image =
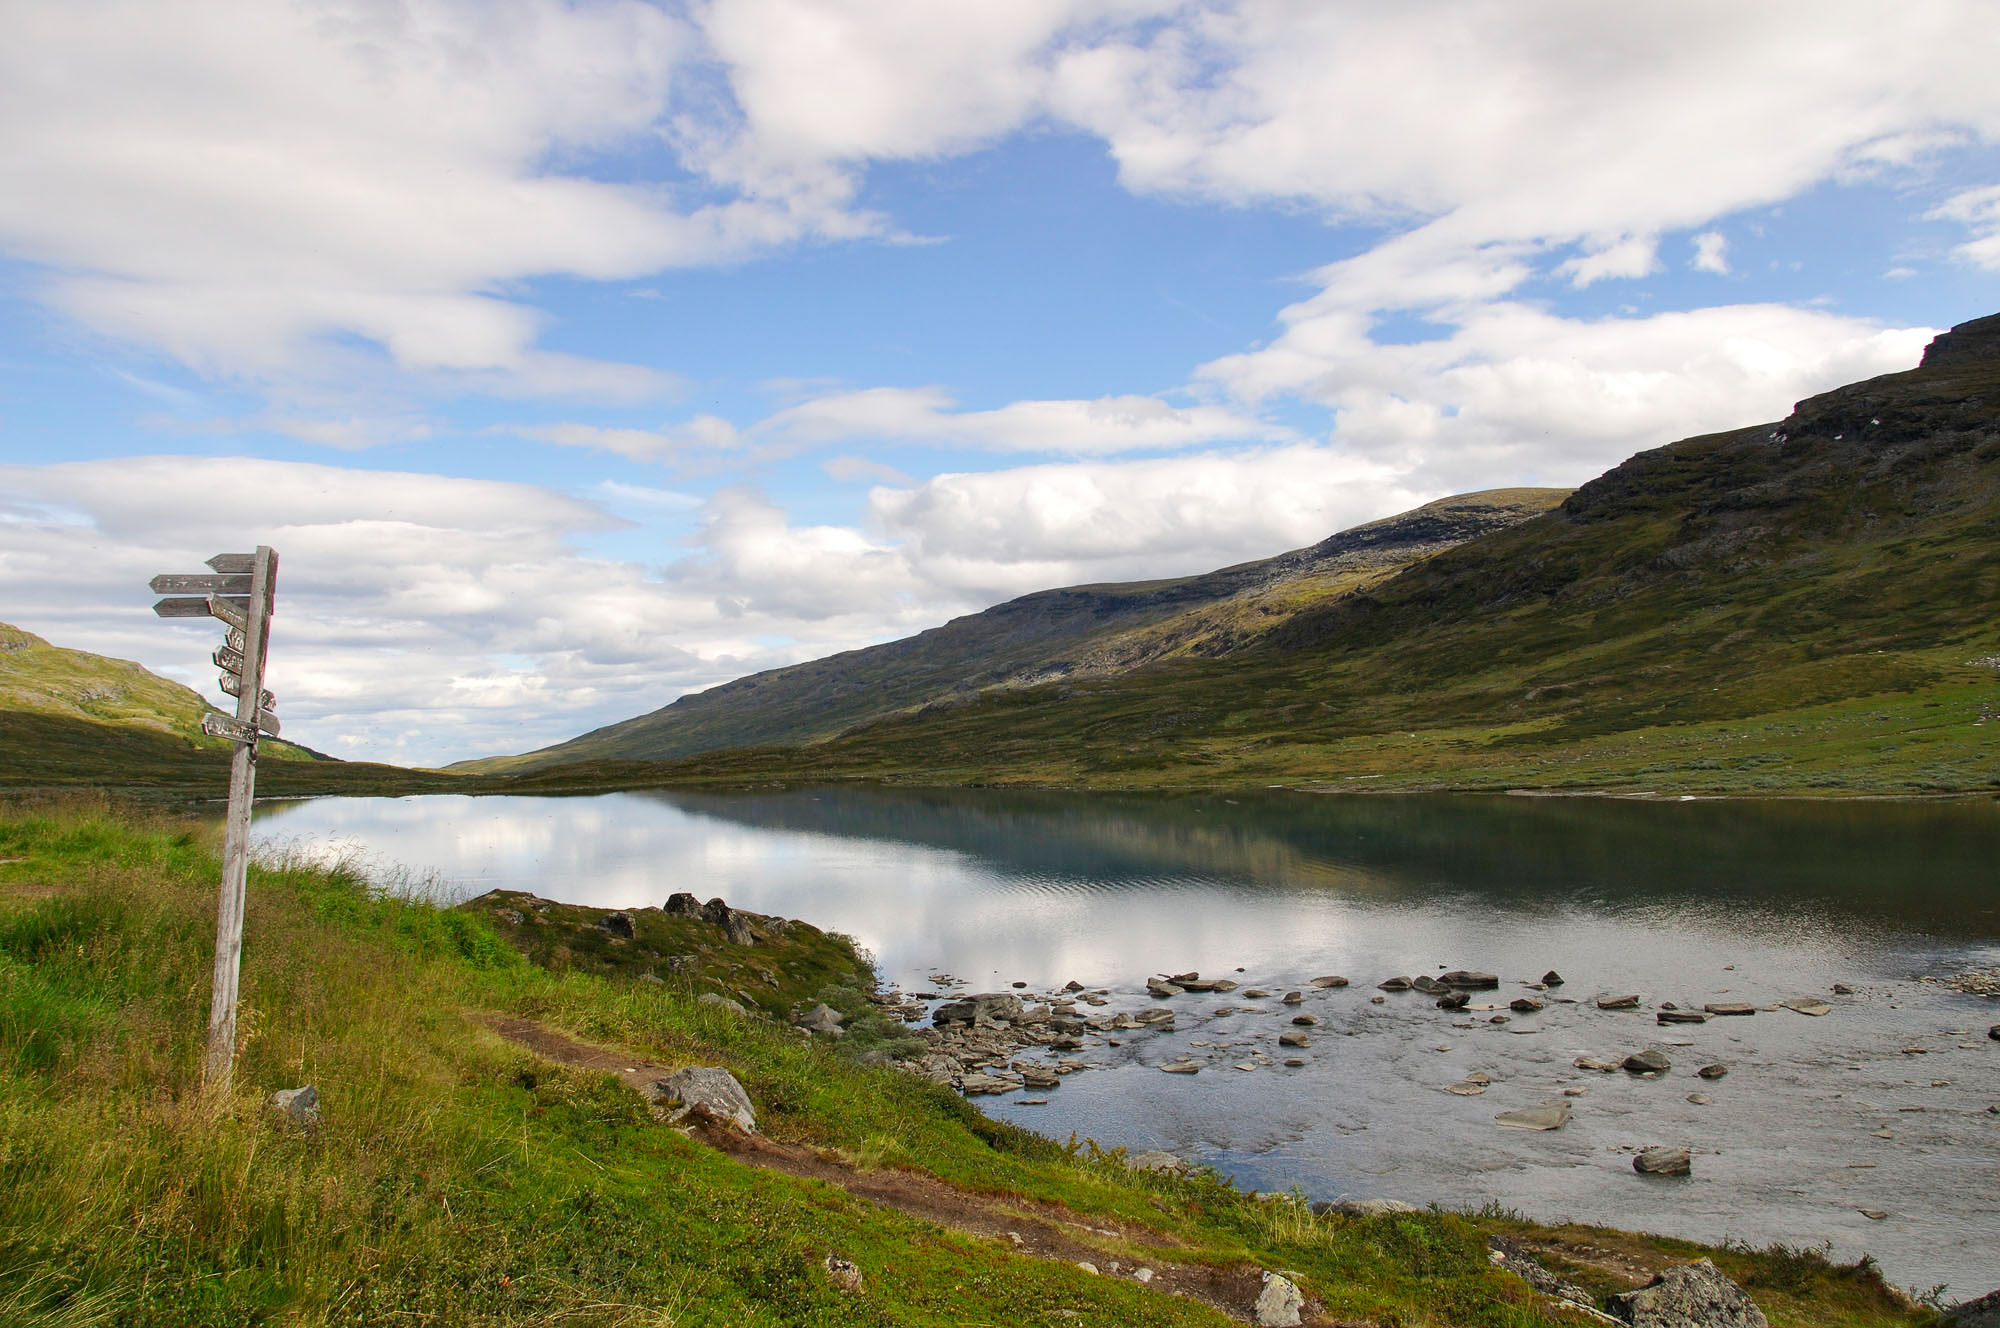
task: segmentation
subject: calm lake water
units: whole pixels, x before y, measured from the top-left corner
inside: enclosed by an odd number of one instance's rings
[[[469,897],[500,886],[605,908],[657,905],[677,890],[850,933],[870,950],[885,981],[924,991],[947,973],[982,991],[1019,981],[1044,994],[1072,979],[1114,993],[1102,1012],[1146,1008],[1145,977],[1191,969],[1278,991],[1301,988],[1319,1024],[1301,1069],[1267,1062],[1295,1010],[1230,994],[1174,997],[1177,1029],[1095,1044],[1043,1106],[980,1098],[981,1109],[1051,1135],[1179,1152],[1261,1188],[1471,1207],[1493,1200],[1540,1218],[1599,1222],[1712,1240],[1830,1246],[1843,1259],[1870,1251],[1899,1285],[1973,1295],[2000,1284],[2000,1113],[2000,1042],[1987,1037],[2000,1003],[1920,979],[2000,966],[2000,803],[1731,802],[1444,796],[1134,796],[945,791],[797,790],[758,795],[619,794],[585,798],[324,799],[259,808],[259,841],[363,858],[379,881]],[[1369,1002],[1380,979],[1450,967],[1500,974],[1500,1006],[1553,967],[1573,1002],[1509,1019],[1443,1012],[1416,992]],[[1835,1008],[1816,1019],[1780,1009],[1679,1027],[1594,1008],[1591,996],[1636,991],[1651,1005],[1825,997]],[[1675,1069],[1659,1081],[1575,1069],[1578,1055],[1615,1059],[1653,1044],[1668,1050]],[[1494,1114],[1561,1095],[1580,1088],[1563,1129],[1535,1134],[1496,1127]],[[1631,1171],[1632,1149],[1653,1144],[1694,1149],[1692,1179],[1650,1180]],[[1493,1077],[1482,1097],[1439,1091],[1476,1070]],[[1187,1054],[1203,1063],[1199,1076],[1163,1075],[1157,1066]],[[1321,992],[1306,980],[1334,972],[1354,986]],[[1732,1072],[1710,1084],[1692,1071],[1719,1060]]]

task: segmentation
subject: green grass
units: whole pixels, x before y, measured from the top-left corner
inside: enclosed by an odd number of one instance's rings
[[[848,1059],[765,1020],[733,1017],[654,984],[532,966],[479,913],[376,894],[347,870],[292,864],[254,870],[248,899],[239,1056],[233,1093],[204,1096],[197,1083],[217,867],[207,831],[163,815],[84,800],[0,807],[0,1321],[57,1324],[576,1324],[581,1325],[1222,1324],[1208,1308],[911,1220],[822,1184],[751,1169],[657,1123],[615,1079],[542,1063],[484,1030],[479,1013],[512,1013],[664,1063],[725,1064],[750,1088],[766,1133],[885,1165],[921,1168],[977,1194],[1052,1201],[1182,1243],[1184,1261],[1292,1268],[1337,1318],[1378,1324],[1525,1327],[1553,1322],[1518,1283],[1488,1268],[1482,1241],[1496,1220],[1432,1212],[1369,1220],[1315,1219],[1293,1200],[1244,1197],[1213,1176],[1142,1176],[1092,1144],[1066,1148],[984,1117],[946,1089]],[[308,1082],[321,1090],[324,1126],[303,1136],[262,1109],[269,1091]],[[1919,1324],[1876,1286],[1843,1324]],[[1831,1323],[1808,1285],[1770,1307],[1778,1324]],[[838,1293],[819,1269],[829,1251],[863,1267],[863,1294]],[[1754,1254],[1724,1252],[1747,1277],[1780,1266]],[[1139,1252],[1116,1239],[1092,1237],[1109,1259]]]

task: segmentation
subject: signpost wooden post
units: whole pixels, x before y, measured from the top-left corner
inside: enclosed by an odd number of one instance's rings
[[[207,560],[213,574],[161,574],[149,583],[155,593],[182,597],[160,599],[153,608],[160,617],[214,617],[229,628],[225,643],[212,657],[222,672],[221,689],[237,698],[236,716],[210,713],[203,718],[203,732],[233,741],[209,1026],[204,1078],[211,1090],[227,1090],[233,1068],[244,905],[258,732],[274,736],[280,731],[276,717],[269,713],[277,702],[263,682],[278,559],[271,547],[259,546],[253,554],[221,554]]]

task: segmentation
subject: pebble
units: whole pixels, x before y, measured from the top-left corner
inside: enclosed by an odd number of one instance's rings
[[[1284,1061],[1284,1065],[1289,1068],[1298,1068],[1302,1067],[1307,1063],[1304,1058],[1296,1057],[1289,1057]]]
[[[1691,1174],[1691,1155],[1687,1149],[1657,1147],[1644,1150],[1634,1157],[1633,1164],[1635,1171],[1643,1174],[1673,1176],[1686,1176]]]
[[[1707,1093],[1695,1092],[1688,1095],[1686,1100],[1692,1105],[1709,1105],[1713,1099]]]
[[[1729,1072],[1729,1066],[1722,1064],[1716,1063],[1701,1067],[1697,1072],[1698,1077],[1707,1080],[1718,1080],[1726,1076]]]

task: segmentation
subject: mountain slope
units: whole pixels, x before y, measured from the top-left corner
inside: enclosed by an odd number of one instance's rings
[[[1139,785],[1269,781],[1472,787],[1630,785],[1644,788],[1913,791],[2000,788],[2000,784],[2000,316],[1961,325],[1935,341],[1921,366],[1804,400],[1786,420],[1687,440],[1638,455],[1572,494],[1559,508],[1438,553],[1357,592],[1330,597],[1213,656],[1160,657],[1126,673],[985,693],[957,707],[891,719],[800,750],[710,755],[660,773],[675,780],[788,776]]]
[[[1198,576],[1158,581],[1070,587],[1031,594],[909,638],[747,677],[685,697],[660,710],[524,756],[465,762],[451,769],[476,773],[518,772],[571,762],[616,759],[661,760],[730,747],[807,742],[901,712],[965,700],[988,688],[1025,686],[1059,678],[1112,674],[1182,655],[1216,655],[1240,648],[1306,607],[1363,588],[1441,550],[1548,510],[1567,490],[1509,489],[1462,495],[1334,535],[1317,545]]]

